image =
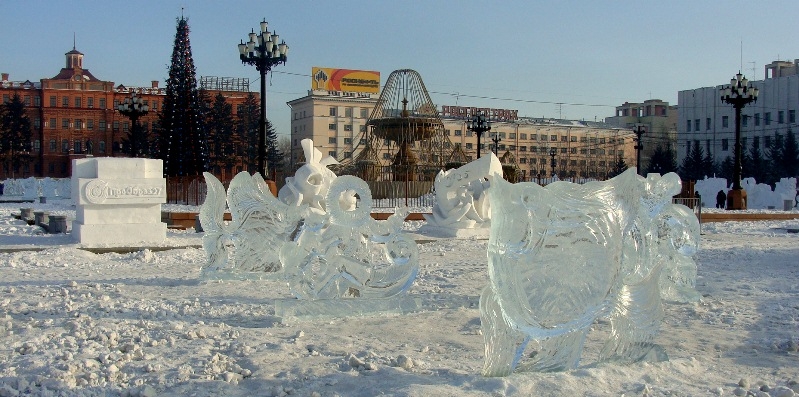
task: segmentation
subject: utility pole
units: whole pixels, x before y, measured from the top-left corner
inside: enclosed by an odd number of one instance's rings
[[[639,124],[634,131],[636,135],[636,144],[634,147],[636,150],[636,166],[638,175],[642,175],[641,164],[641,152],[643,148],[642,141],[642,136],[646,131],[645,127]]]

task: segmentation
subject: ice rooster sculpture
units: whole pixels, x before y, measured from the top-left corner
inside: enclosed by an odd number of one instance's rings
[[[594,321],[602,317],[609,318],[610,334],[600,353],[599,361],[626,362],[667,359],[665,352],[653,342],[663,315],[662,298],[683,301],[697,299],[693,286],[697,267],[690,257],[697,249],[699,229],[697,218],[686,207],[671,204],[671,197],[680,191],[680,179],[675,173],[639,177],[633,168],[612,180],[579,185],[568,182],[556,182],[544,187],[531,183],[509,184],[496,174],[490,178],[489,198],[492,204],[492,219],[488,250],[490,284],[484,290],[480,299],[481,320],[485,342],[485,365],[482,373],[487,376],[505,376],[518,369],[537,371],[556,371],[577,367],[587,332]],[[530,341],[535,343],[535,350],[523,364],[519,362]]]
[[[486,227],[490,224],[490,207],[487,195],[488,184],[487,179],[489,175],[496,174],[502,175],[502,166],[497,157],[492,152],[490,155],[471,162],[458,168],[439,172],[435,179],[434,183],[436,202],[430,215],[425,215],[428,224],[432,226],[455,229],[464,229]]]
[[[260,174],[239,173],[231,182],[226,194],[224,186],[212,174],[204,173],[209,192],[199,214],[205,231],[203,245],[208,259],[203,271],[205,276],[225,275],[241,278],[257,278],[273,273],[285,278],[293,295],[307,300],[367,297],[391,297],[407,290],[418,274],[418,250],[414,240],[401,231],[408,209],[400,209],[386,221],[377,221],[371,218],[371,193],[365,181],[353,176],[337,177],[319,161],[319,156],[308,154],[313,150],[312,141],[304,145],[309,162],[287,181],[288,191],[281,195],[287,203],[272,196]],[[226,225],[223,219],[226,209],[230,210],[232,222]]]

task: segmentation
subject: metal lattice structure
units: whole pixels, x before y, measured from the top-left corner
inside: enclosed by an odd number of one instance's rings
[[[412,181],[432,180],[437,172],[442,169],[452,149],[452,145],[444,133],[444,126],[423,82],[421,77],[416,71],[407,69],[393,71],[388,78],[378,101],[367,122],[367,131],[362,133],[355,141],[360,143],[354,149],[354,157],[342,161],[342,171],[359,175],[364,179],[375,181],[379,180]]]

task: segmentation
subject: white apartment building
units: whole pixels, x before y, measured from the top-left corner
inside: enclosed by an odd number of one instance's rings
[[[765,79],[750,82],[755,87],[759,89],[759,95],[757,101],[746,106],[742,111],[741,128],[742,146],[745,154],[754,144],[765,150],[777,134],[783,134],[789,130],[798,133],[796,113],[799,108],[799,59],[792,62],[777,61],[765,66]],[[734,158],[735,130],[735,112],[732,106],[721,101],[721,89],[726,83],[715,86],[679,91],[678,96],[677,151],[678,163],[682,162],[686,155],[689,147],[693,148],[696,142],[719,163],[727,157]]]
[[[537,176],[546,177],[551,176],[552,148],[555,152],[555,172],[562,177],[588,177],[605,178],[611,173],[620,155],[629,167],[635,165],[634,135],[630,129],[615,127],[604,123],[566,120],[517,117],[517,111],[509,110],[447,106],[441,106],[439,110],[447,139],[443,152],[448,157],[460,152],[465,159],[452,158],[453,161],[470,161],[477,158],[477,136],[466,127],[471,114],[477,111],[494,116],[491,132],[483,134],[481,141],[482,153],[493,151],[493,138],[499,138],[497,154],[513,160],[518,167],[525,181]],[[325,155],[332,155],[341,161],[352,157],[358,149],[369,117],[379,98],[378,94],[360,93],[320,90],[310,90],[307,96],[287,102],[291,109],[291,150],[292,166],[303,160],[300,142],[304,138],[312,139],[316,147]],[[379,149],[378,154],[384,165],[389,165],[397,147],[386,145]]]

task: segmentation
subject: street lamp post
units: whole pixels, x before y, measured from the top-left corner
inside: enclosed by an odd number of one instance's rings
[[[749,81],[739,72],[731,81],[730,85],[724,86],[721,90],[721,101],[726,103],[732,105],[735,111],[735,154],[733,176],[733,188],[728,192],[726,210],[743,210],[747,208],[747,196],[745,190],[741,187],[742,166],[741,161],[742,157],[741,134],[741,113],[743,108],[748,104],[756,101],[759,93],[758,89],[751,86]]]
[[[642,136],[646,131],[645,126],[638,125],[634,132],[636,135],[636,144],[633,149],[636,149],[636,166],[638,175],[642,175],[641,164],[641,153],[643,148],[642,141]]]
[[[474,132],[477,136],[477,158],[480,159],[481,149],[481,137],[483,133],[491,130],[491,125],[490,121],[486,119],[483,115],[475,115],[471,120],[467,121],[467,129]]]
[[[262,176],[267,177],[265,165],[266,151],[266,144],[265,140],[266,128],[266,75],[274,65],[285,64],[287,59],[288,45],[282,40],[278,45],[279,35],[268,31],[268,24],[264,19],[260,24],[260,33],[251,32],[247,43],[241,42],[238,46],[241,62],[245,64],[254,65],[260,74],[260,109],[259,132],[257,146],[257,167]]]
[[[132,92],[130,97],[124,99],[124,101],[117,106],[117,110],[124,116],[128,117],[131,121],[131,126],[129,143],[132,157],[143,157],[145,154],[143,149],[149,145],[143,134],[139,125],[139,119],[149,113],[149,106],[145,104],[142,98],[137,96],[135,92]]]
[[[493,135],[492,140],[494,144],[493,147],[495,156],[498,156],[498,149],[499,143],[501,140],[499,132],[495,132]]]
[[[554,178],[555,173],[556,161],[555,162],[556,151],[557,153],[556,148],[554,148],[554,147],[550,149],[550,153],[549,154],[551,157],[551,163],[550,163],[552,170],[552,174]]]

